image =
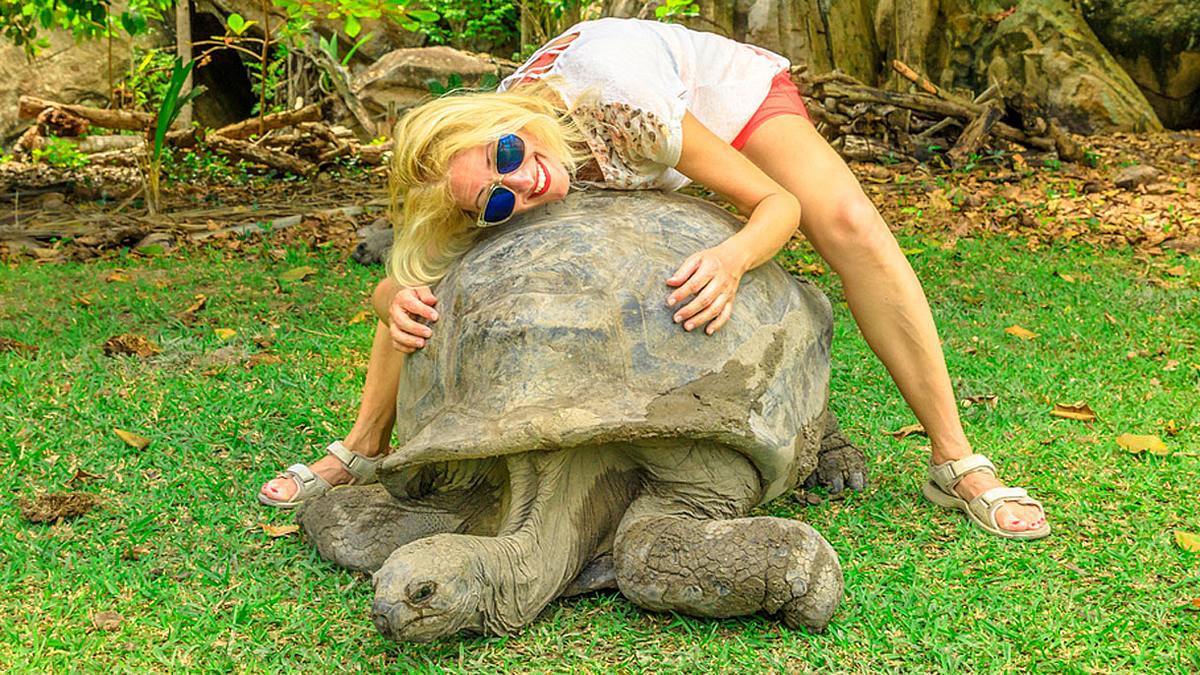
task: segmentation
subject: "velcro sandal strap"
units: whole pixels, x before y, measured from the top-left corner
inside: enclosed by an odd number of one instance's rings
[[[996,487],[983,492],[968,503],[968,507],[981,519],[999,528],[995,515],[998,508],[1006,503],[1012,502],[1034,506],[1042,508],[1040,502],[1029,497],[1028,493],[1024,488],[1004,487]]]
[[[322,494],[330,489],[329,483],[310,469],[306,465],[297,463],[288,467],[280,477],[291,477],[297,484],[298,490],[291,500],[295,502],[301,501],[310,497]]]
[[[363,484],[375,482],[376,465],[374,461],[364,456],[349,450],[339,441],[335,441],[327,447],[327,452],[339,460],[354,479],[354,484]]]
[[[931,464],[929,468],[929,477],[938,487],[950,495],[956,485],[968,474],[979,471],[985,471],[995,476],[996,472],[995,467],[986,456],[979,454],[973,454],[963,458],[936,465]]]

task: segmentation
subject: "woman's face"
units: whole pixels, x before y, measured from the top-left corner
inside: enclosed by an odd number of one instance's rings
[[[566,196],[571,179],[561,161],[549,154],[533,134],[521,130],[516,134],[524,143],[525,152],[519,167],[505,175],[498,173],[496,167],[496,140],[485,145],[461,151],[451,158],[448,169],[451,191],[457,205],[469,214],[476,215],[482,212],[493,186],[501,183],[515,194],[514,215],[543,204],[559,200]]]

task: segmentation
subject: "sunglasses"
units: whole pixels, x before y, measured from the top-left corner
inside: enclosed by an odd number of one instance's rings
[[[486,227],[502,224],[512,217],[516,202],[516,195],[509,188],[498,182],[491,187],[484,207],[477,221],[477,227]],[[506,134],[496,141],[495,166],[500,175],[511,173],[520,167],[525,157],[525,142],[516,134]]]

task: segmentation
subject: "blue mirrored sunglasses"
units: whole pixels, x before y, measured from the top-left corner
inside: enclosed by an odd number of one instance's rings
[[[512,217],[516,201],[516,195],[501,183],[496,183],[490,189],[484,208],[478,217],[477,226],[484,227],[501,224]],[[495,166],[498,173],[502,175],[516,171],[523,162],[525,155],[525,145],[522,139],[514,134],[506,134],[498,139],[496,143]]]

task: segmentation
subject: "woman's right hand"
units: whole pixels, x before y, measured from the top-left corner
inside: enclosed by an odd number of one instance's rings
[[[429,327],[418,322],[421,317],[431,322],[437,322],[438,314],[434,307],[438,301],[427,286],[402,288],[394,297],[389,308],[389,331],[395,349],[404,353],[409,354],[423,347],[432,335],[432,331]]]

